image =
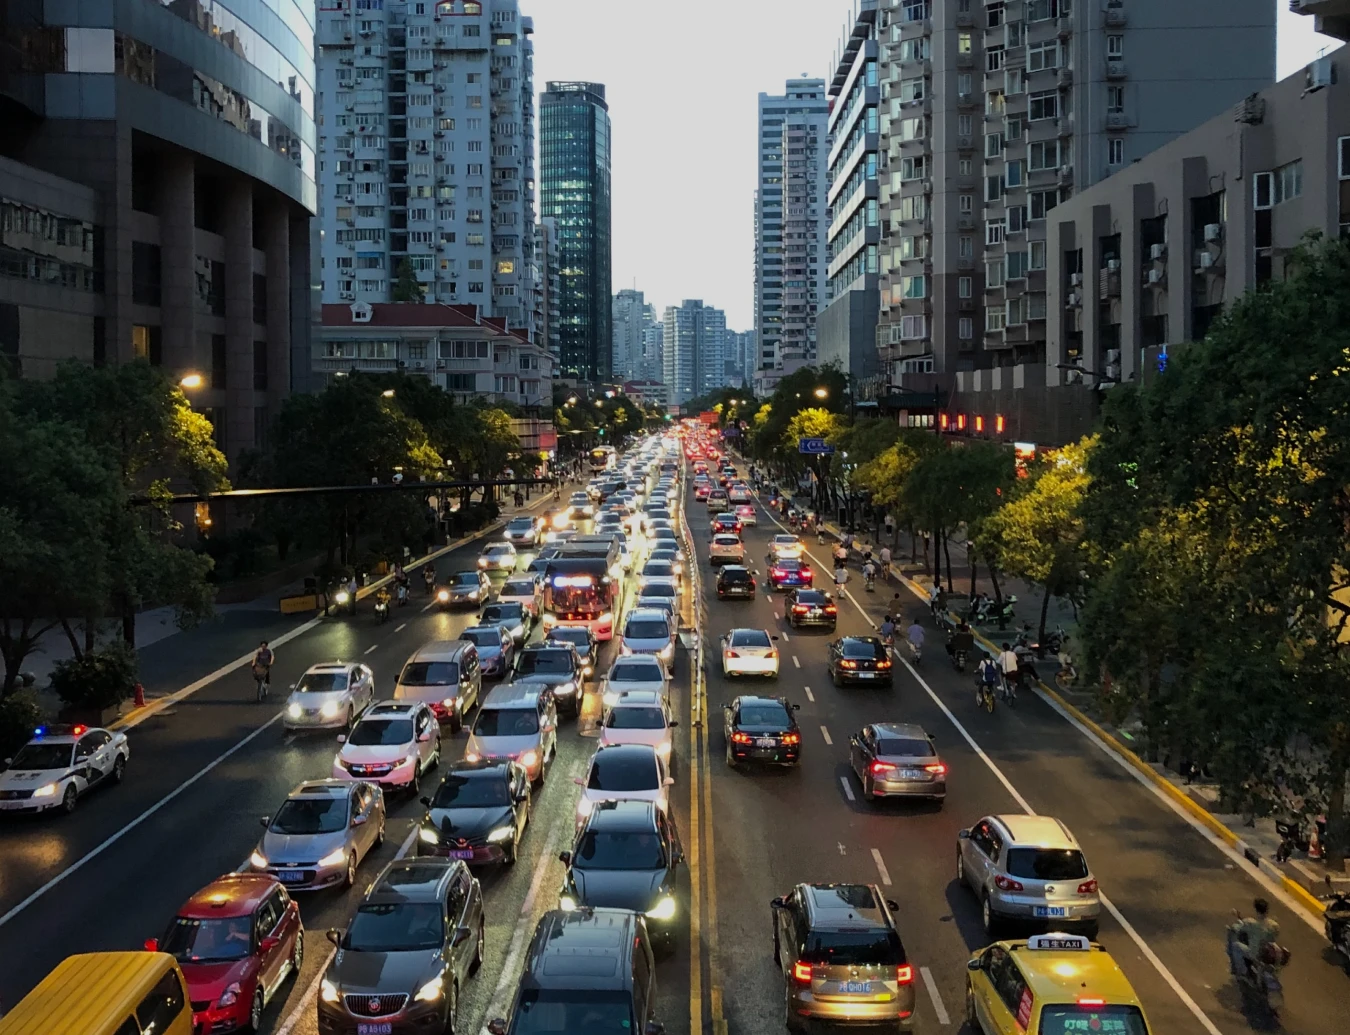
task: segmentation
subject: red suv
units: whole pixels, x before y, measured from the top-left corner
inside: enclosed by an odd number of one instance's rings
[[[265,1007],[289,976],[299,975],[303,954],[303,931],[298,907],[275,877],[262,873],[233,873],[222,876],[194,894],[180,910],[161,938],[146,940],[145,949],[171,954],[178,962],[188,983],[194,1032],[257,1030]]]

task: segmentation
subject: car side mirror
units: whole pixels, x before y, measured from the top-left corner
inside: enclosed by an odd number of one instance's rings
[[[156,938],[149,938],[144,941],[143,946],[144,950],[150,952],[157,952],[159,949],[159,940]]]
[[[342,936],[342,930],[335,928],[329,928],[326,932],[327,939],[333,944],[340,947]]]
[[[274,936],[267,936],[260,940],[260,951],[265,954],[275,951],[280,943],[280,939]]]
[[[419,800],[425,806],[429,808],[431,807],[432,803],[430,798],[426,796],[422,796]]]
[[[364,825],[368,821],[368,817],[366,815],[358,814],[352,818],[351,825],[353,827],[358,827]]]
[[[507,1022],[503,1019],[499,1018],[495,1018],[487,1022],[486,1028],[490,1035],[506,1035],[507,1031]]]
[[[7,758],[3,760],[6,767],[10,766],[13,760],[12,758]]]
[[[675,728],[679,726],[679,721],[672,719],[669,723],[669,728]]]
[[[800,704],[798,704],[794,703],[793,705],[792,703],[792,710],[795,711],[800,710]]]
[[[470,936],[472,932],[470,928],[466,927],[457,928],[453,937],[453,945],[458,946],[464,943]]]
[[[336,739],[339,744],[345,744],[347,739],[346,734],[339,734]]]
[[[667,777],[664,781],[664,786],[673,786],[675,782],[673,777]]]
[[[519,791],[514,796],[514,800],[518,803],[522,803],[528,800],[530,796],[528,791]]]
[[[559,858],[565,865],[570,865],[572,858],[572,852],[564,850],[559,853]]]
[[[968,971],[975,972],[981,971],[983,968],[982,958],[976,957],[967,961],[967,967]]]
[[[971,832],[969,828],[963,829],[958,832],[958,840],[967,840],[971,837]]]
[[[86,755],[77,755],[74,759],[74,764],[79,765],[88,762],[90,756]]]
[[[267,828],[270,824],[270,816],[265,815],[261,816],[259,820],[262,827]]]
[[[418,741],[422,743],[428,742],[432,739],[430,731],[428,731],[423,733],[418,737]]]
[[[296,688],[296,684],[290,684],[288,688],[289,690],[294,691]]]
[[[893,911],[898,911],[900,908],[899,903],[891,899],[887,899],[886,904],[889,910]]]
[[[859,738],[855,735],[851,735],[849,738],[850,745],[855,747],[859,745]]]
[[[770,903],[772,909],[781,909],[786,908],[786,903],[782,897],[774,897]]]

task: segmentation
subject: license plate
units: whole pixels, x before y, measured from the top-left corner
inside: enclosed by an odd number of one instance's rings
[[[462,850],[451,850],[448,854],[449,858],[460,860],[468,860],[473,858],[475,852],[471,849],[464,849]]]
[[[1063,917],[1067,914],[1065,907],[1034,906],[1034,915],[1037,917]]]
[[[902,769],[900,772],[900,778],[907,780],[913,780],[922,778],[922,774],[919,770],[913,769]]]
[[[357,1024],[357,1035],[392,1035],[393,1027],[392,1022],[361,1022]]]
[[[842,991],[847,994],[870,994],[872,990],[871,982],[848,981],[842,983]]]
[[[304,879],[304,875],[303,871],[297,870],[281,870],[276,873],[278,880],[284,883],[291,882],[299,882]]]
[[[759,747],[772,747],[776,746],[776,741],[771,738],[758,738],[755,743]]]
[[[860,678],[875,678],[876,673],[868,671],[862,671],[858,673]]]

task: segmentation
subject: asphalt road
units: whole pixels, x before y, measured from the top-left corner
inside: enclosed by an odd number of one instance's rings
[[[953,672],[940,648],[930,649],[918,674],[899,663],[895,689],[834,689],[825,671],[826,632],[792,632],[783,624],[781,595],[762,594],[752,602],[704,600],[695,623],[707,650],[705,724],[694,723],[690,654],[678,653],[674,696],[682,724],[677,744],[675,813],[689,859],[682,902],[692,913],[676,954],[658,963],[658,1015],[671,1035],[781,1032],[782,988],[771,955],[768,900],[800,881],[873,881],[901,905],[902,935],[919,974],[918,1031],[964,1031],[965,960],[985,942],[974,898],[954,881],[956,833],[985,815],[1029,808],[1064,819],[1082,843],[1114,911],[1103,917],[1100,937],[1140,993],[1157,1033],[1249,1032],[1224,959],[1222,931],[1230,910],[1266,893],[1294,956],[1285,978],[1284,1031],[1311,1035],[1344,1030],[1350,982],[1327,954],[1324,940],[1298,914],[1037,696],[989,716],[975,709],[969,679]],[[258,823],[300,780],[327,775],[336,746],[332,734],[282,735],[279,698],[258,705],[242,669],[219,680],[132,730],[133,756],[126,783],[87,798],[73,817],[21,819],[0,824],[0,1002],[13,1003],[68,953],[132,947],[161,932],[177,907],[198,887],[242,864],[260,834]],[[516,867],[481,873],[488,909],[488,962],[463,995],[460,1029],[474,1034],[510,1000],[526,941],[540,913],[556,904],[577,790],[568,778],[580,774],[592,748],[599,700],[592,695],[577,726],[565,725],[556,763],[537,799]],[[274,678],[280,688],[318,661],[358,657],[374,668],[379,686],[388,689],[406,657],[427,640],[454,637],[474,616],[421,610],[427,600],[418,593],[382,627],[369,614],[328,620],[280,648]],[[883,718],[919,722],[933,734],[950,768],[946,806],[865,805],[847,767],[847,736]],[[726,769],[720,705],[738,693],[771,687],[800,705],[804,763],[795,772]],[[316,1031],[312,991],[330,949],[323,930],[344,925],[365,881],[356,889],[301,897],[308,949],[303,972],[268,1009],[264,1032],[307,1035]],[[722,679],[715,642],[729,627],[764,627],[781,636],[782,674],[774,685]],[[389,839],[361,871],[369,879],[408,842],[420,807],[407,798],[389,800]],[[868,632],[890,595],[862,593],[855,576],[840,612],[839,634]],[[190,682],[238,655],[232,646],[163,661]],[[774,526],[761,509],[761,526],[745,533],[751,565],[760,568]],[[686,504],[707,583],[704,506]],[[471,545],[440,561],[442,573],[468,566],[477,549]],[[446,762],[460,756],[466,737],[445,735]],[[817,572],[827,568],[825,553],[811,544]],[[615,648],[602,650],[602,671]]]

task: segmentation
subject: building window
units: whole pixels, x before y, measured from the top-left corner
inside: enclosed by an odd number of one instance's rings
[[[986,10],[986,25],[990,28],[995,28],[1003,24],[1005,20],[1005,3],[1001,0],[990,3],[986,0],[987,5]]]
[[[265,325],[267,321],[268,302],[267,281],[266,276],[261,274],[252,274],[252,300],[253,320],[255,324]]]
[[[958,298],[969,298],[973,297],[973,278],[969,276],[962,276],[958,278]]]
[[[1046,141],[1032,141],[1029,146],[1029,169],[1033,171],[1052,169],[1057,169],[1060,164],[1060,143],[1057,139]]]
[[[1058,195],[1056,190],[1046,190],[1044,191],[1031,191],[1029,199],[1029,218],[1033,220],[1045,218],[1046,214],[1055,207],[1058,202]]]
[[[1023,204],[1007,208],[1007,233],[1019,233],[1025,230],[1026,218],[1026,208]]]
[[[959,197],[959,210],[960,214],[967,215],[973,214],[974,204],[974,195],[970,194],[961,194]]]
[[[1001,307],[988,307],[985,312],[987,332],[1000,332],[1004,330],[1005,324],[1005,310]]]
[[[994,46],[986,49],[985,53],[986,61],[986,72],[997,72],[1003,70],[1005,53],[1003,47],[999,46]]]
[[[927,336],[928,332],[926,315],[908,315],[902,316],[900,325],[901,329],[900,335],[903,340],[910,340],[921,339]]]
[[[1006,163],[1004,177],[1005,189],[1018,188],[1022,186],[1023,182],[1023,162],[1019,159]]]
[[[1338,138],[1338,179],[1350,179],[1350,136]]]
[[[132,339],[133,353],[136,358],[146,360],[150,365],[158,367],[162,365],[162,341],[161,330],[160,326],[132,325]]]
[[[1027,54],[1027,72],[1033,72],[1057,68],[1059,64],[1060,46],[1056,39],[1042,42],[1029,44]]]
[[[1120,34],[1109,34],[1106,39],[1107,45],[1107,57],[1111,59],[1119,59],[1123,58],[1123,47],[1124,37]]]
[[[212,334],[211,339],[211,369],[210,388],[219,390],[227,388],[227,373],[228,369],[226,336],[221,334]]]
[[[1120,114],[1124,112],[1125,108],[1124,86],[1115,85],[1107,87],[1107,112],[1113,114]]]
[[[985,158],[990,159],[994,159],[1001,156],[1003,149],[1003,138],[1000,132],[986,134]]]
[[[958,321],[958,339],[965,341],[973,340],[974,334],[974,322],[972,317],[960,317]]]
[[[1123,165],[1123,150],[1124,138],[1108,138],[1108,165]]]
[[[973,237],[969,235],[961,235],[958,239],[958,256],[962,258],[973,258]]]
[[[1061,9],[1067,14],[1069,10],[1069,0],[1027,0],[1026,7],[1026,21],[1031,22],[1045,20],[1059,16]]]
[[[926,277],[922,275],[901,277],[901,294],[904,299],[919,299],[927,297],[926,282]]]
[[[986,245],[997,245],[1003,243],[1005,230],[1005,223],[1001,220],[990,220],[986,222]]]
[[[958,32],[958,54],[968,54],[972,53],[972,34],[969,32]]]
[[[1042,241],[1031,241],[1029,244],[1029,269],[1034,270],[1044,270],[1046,267],[1046,242]]]
[[[161,250],[159,246],[151,243],[132,241],[132,299],[135,304],[157,306],[161,305]]]
[[[958,174],[961,176],[969,176],[973,175],[973,160],[969,158],[958,158]]]
[[[264,392],[268,387],[268,368],[269,364],[268,345],[265,340],[254,340],[253,345],[253,389]]]
[[[992,289],[1001,288],[1005,283],[1004,268],[1004,263],[1002,259],[986,260],[986,287]]]
[[[999,199],[1002,195],[1002,178],[999,174],[986,176],[985,202],[993,202]]]
[[[1057,91],[1045,91],[1029,94],[1029,121],[1035,121],[1057,117],[1059,109],[1059,96]]]
[[[1300,196],[1302,185],[1302,160],[1296,160],[1274,170],[1273,176],[1274,186],[1273,204],[1278,204]]]

